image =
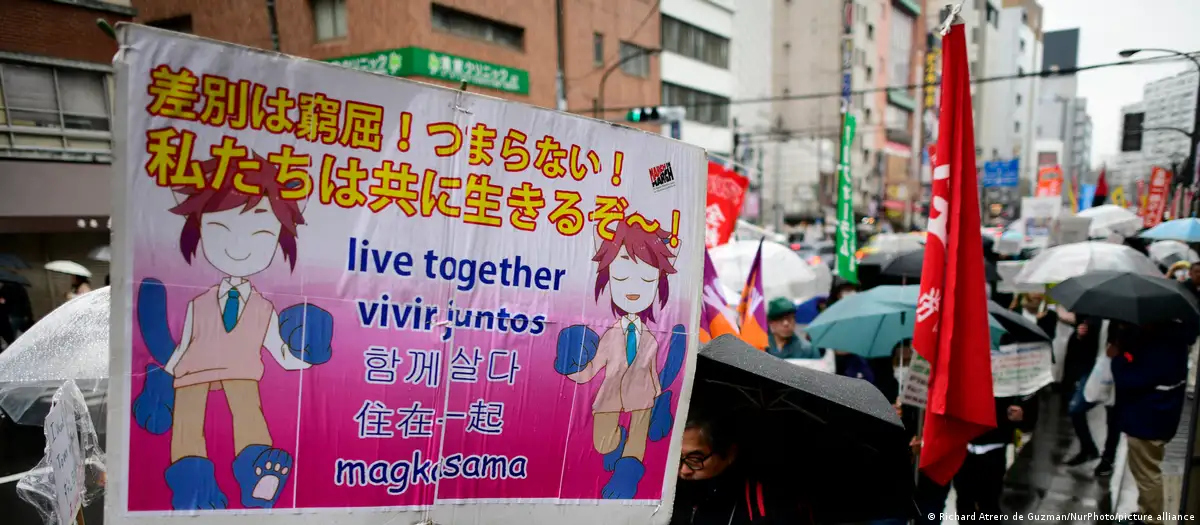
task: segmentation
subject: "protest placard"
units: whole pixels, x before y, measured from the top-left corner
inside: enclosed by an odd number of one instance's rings
[[[993,380],[993,389],[995,397],[1013,397],[1030,395],[1053,381],[1051,347],[1047,342],[1002,345],[998,348],[992,350],[991,357]]]
[[[60,525],[66,525],[74,523],[81,508],[84,491],[84,467],[83,454],[77,426],[78,410],[86,411],[86,407],[76,407],[70,390],[79,391],[73,382],[68,382],[56,392],[44,424],[44,431],[47,443],[46,452],[54,494],[55,513]]]
[[[228,520],[247,516],[240,509],[285,509],[292,515],[314,509],[370,509],[401,512],[519,511],[523,523],[644,522],[671,493],[679,454],[668,451],[689,397],[703,261],[706,158],[702,149],[646,132],[501,100],[136,26],[122,26],[117,98],[127,143],[121,151],[114,289],[114,315],[113,382],[122,382],[129,398],[113,402],[117,468],[125,469],[127,487],[108,517],[214,514]],[[605,500],[623,503],[597,516],[594,505]]]

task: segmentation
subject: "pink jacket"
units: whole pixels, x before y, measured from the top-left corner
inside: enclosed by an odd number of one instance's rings
[[[593,405],[593,412],[625,412],[652,409],[655,399],[661,392],[657,369],[658,343],[652,331],[644,328],[638,334],[638,349],[632,365],[626,363],[626,334],[621,328],[614,326],[606,331],[600,338],[595,358],[586,368],[570,377],[578,383],[586,383],[604,369],[605,377]]]

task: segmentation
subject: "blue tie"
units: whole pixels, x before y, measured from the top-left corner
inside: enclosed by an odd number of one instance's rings
[[[636,357],[637,351],[637,335],[634,323],[629,323],[627,330],[627,337],[626,352],[627,364],[631,365]]]
[[[223,324],[226,332],[231,332],[237,323],[240,304],[239,302],[240,294],[236,288],[231,288],[228,292],[222,315]]]

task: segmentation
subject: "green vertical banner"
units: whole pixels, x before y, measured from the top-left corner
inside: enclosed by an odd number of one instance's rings
[[[853,207],[853,184],[850,165],[851,145],[854,139],[856,124],[854,115],[847,112],[844,117],[840,146],[838,169],[837,202],[837,231],[836,236],[837,258],[837,274],[850,283],[858,284],[856,250],[856,232]]]

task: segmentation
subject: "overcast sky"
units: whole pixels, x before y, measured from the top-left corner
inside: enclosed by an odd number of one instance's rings
[[[1117,54],[1121,49],[1158,47],[1186,52],[1200,51],[1200,0],[1040,0],[1044,10],[1044,30],[1080,28],[1079,66],[1083,66],[1120,60]],[[1079,73],[1078,95],[1088,99],[1088,108],[1094,124],[1092,160],[1097,165],[1117,152],[1120,129],[1120,107],[1141,100],[1144,84],[1176,73],[1194,65],[1189,62],[1184,64],[1140,65],[1106,68]]]

